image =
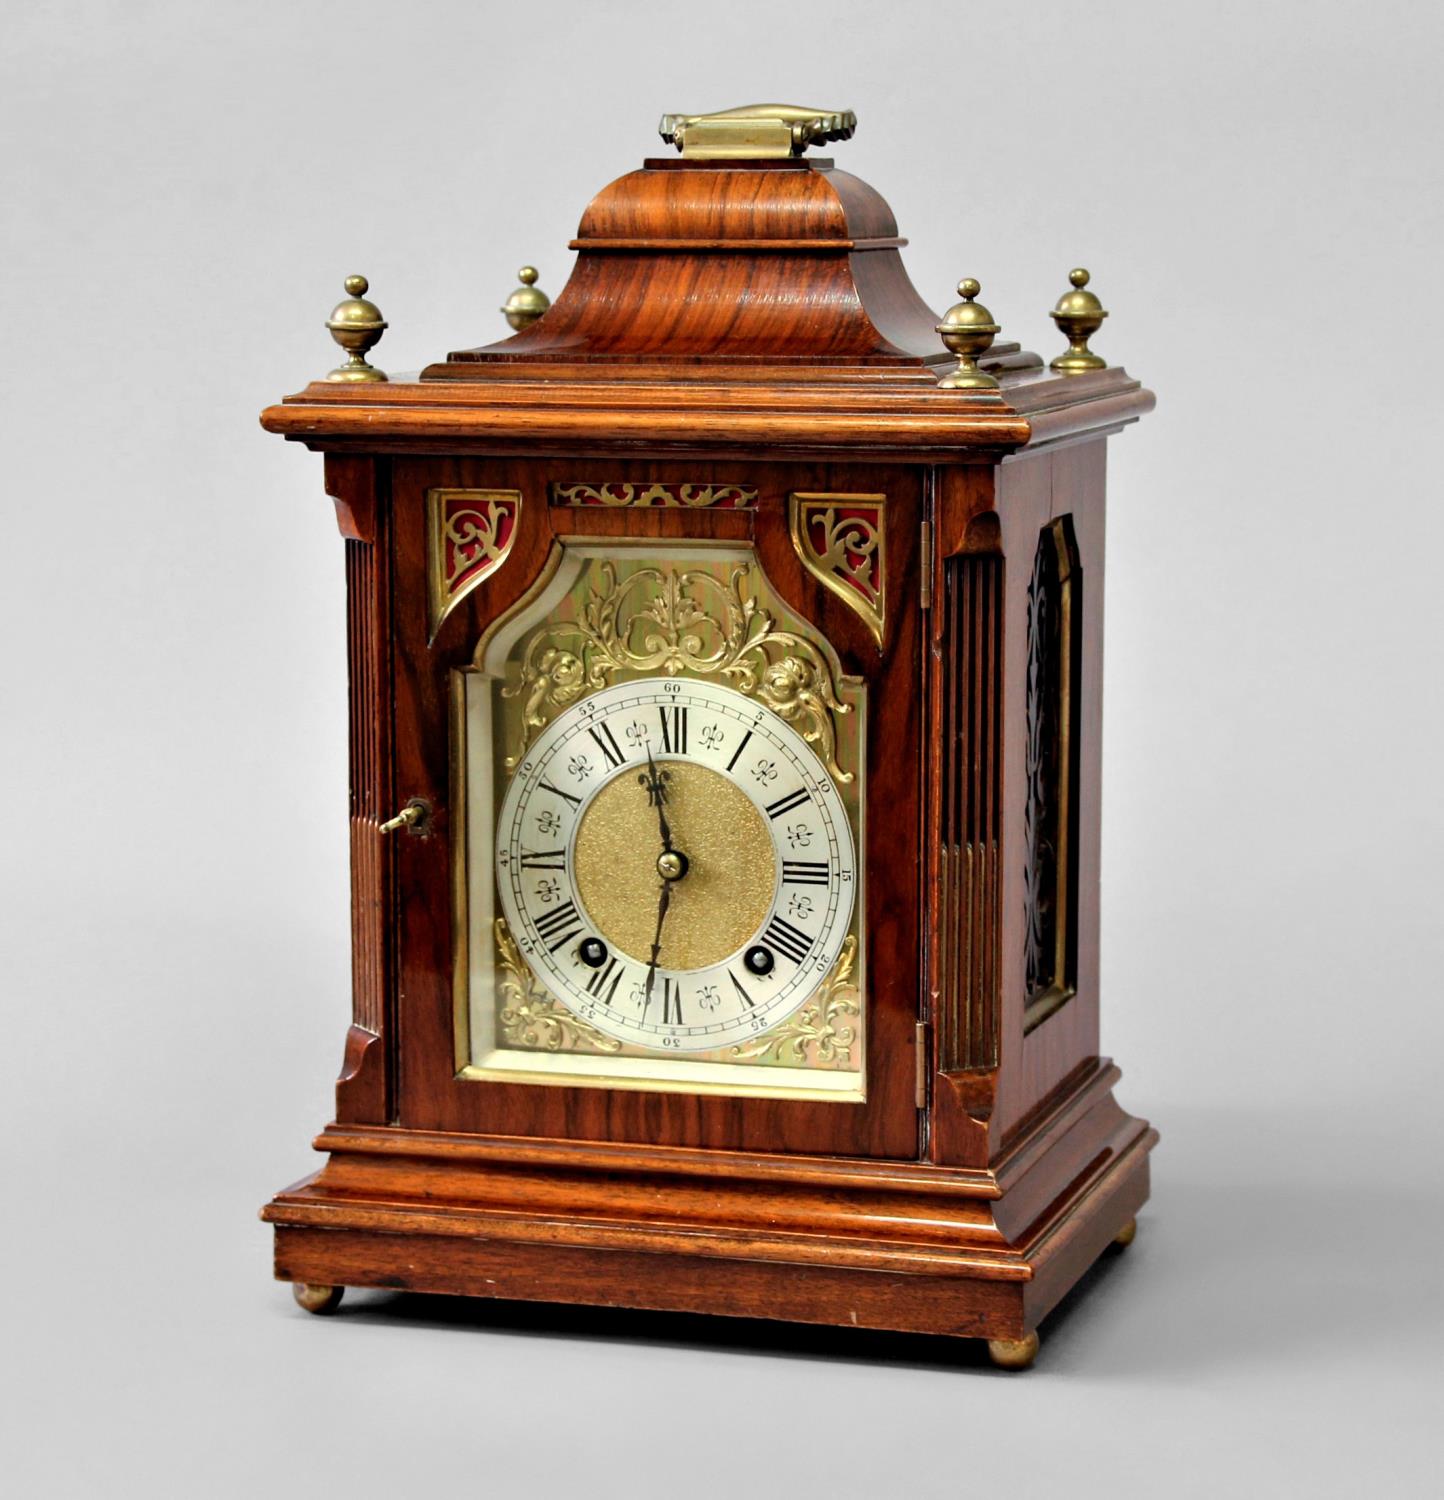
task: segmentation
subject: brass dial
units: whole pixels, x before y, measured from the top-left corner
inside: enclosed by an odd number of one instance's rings
[[[506,923],[535,978],[585,1023],[618,1040],[660,1050],[699,1053],[748,1043],[796,1011],[823,982],[849,938],[856,883],[854,848],[839,787],[802,736],[779,715],[732,688],[704,681],[663,677],[622,682],[589,695],[553,720],[529,747],[501,802],[496,860],[498,896]]]

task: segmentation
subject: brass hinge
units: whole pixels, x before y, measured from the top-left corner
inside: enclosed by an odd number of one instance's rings
[[[921,522],[920,560],[921,583],[919,593],[919,602],[922,609],[930,609],[931,601],[933,560],[932,555],[932,533],[930,520]]]
[[[915,1027],[915,1105],[920,1110],[925,1109],[927,1104],[928,1060],[928,1036],[929,1028],[926,1022],[918,1022]]]

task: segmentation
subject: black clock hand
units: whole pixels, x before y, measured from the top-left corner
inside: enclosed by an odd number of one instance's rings
[[[664,879],[661,890],[655,935],[651,950],[645,990],[642,1017],[645,1020],[654,984],[660,952],[663,927],[670,903],[671,881]]]
[[[649,794],[657,809],[664,852],[670,853],[673,849],[671,831],[664,812],[665,790],[648,745],[648,761],[650,778],[648,782]]]

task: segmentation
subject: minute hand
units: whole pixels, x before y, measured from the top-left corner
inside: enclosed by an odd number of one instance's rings
[[[655,764],[649,745],[648,750],[649,778],[649,791],[657,809],[661,836],[663,843],[663,853],[673,853],[672,834],[664,811],[665,789]]]

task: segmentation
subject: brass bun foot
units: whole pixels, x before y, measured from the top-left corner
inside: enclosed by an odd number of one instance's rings
[[[997,1339],[988,1341],[988,1349],[991,1360],[999,1368],[1011,1370],[1021,1370],[1029,1368],[1034,1362],[1040,1347],[1039,1334],[1034,1330],[1019,1340]]]
[[[298,1282],[292,1284],[293,1295],[298,1305],[305,1310],[314,1314],[324,1314],[332,1312],[340,1305],[344,1294],[345,1287]]]
[[[1125,1248],[1132,1244],[1137,1235],[1137,1218],[1130,1218],[1127,1222],[1117,1233],[1114,1238],[1114,1243],[1121,1248]]]

